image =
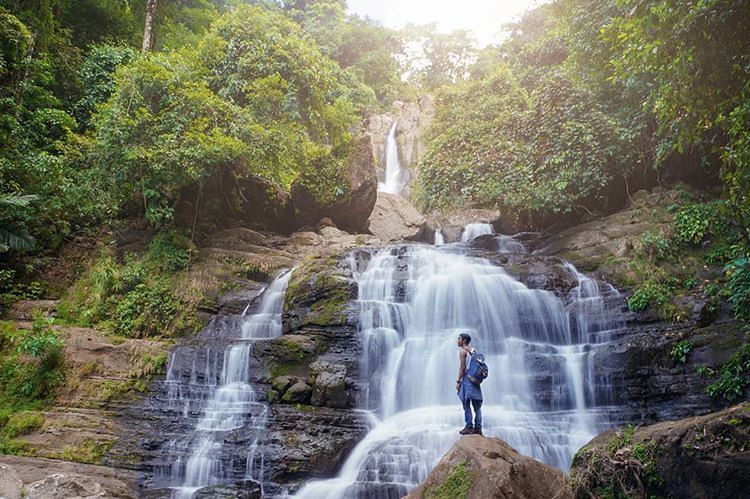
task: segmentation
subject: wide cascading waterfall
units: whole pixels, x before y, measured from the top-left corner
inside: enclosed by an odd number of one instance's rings
[[[400,163],[396,133],[397,129],[397,122],[394,121],[386,140],[386,160],[385,177],[384,182],[379,182],[378,191],[394,194],[400,194],[404,187],[404,174]]]
[[[459,243],[440,247],[414,246],[384,249],[373,255],[364,270],[355,273],[359,288],[360,326],[363,344],[362,377],[370,382],[362,397],[379,421],[351,453],[337,478],[309,483],[297,495],[303,498],[399,498],[423,481],[442,455],[453,445],[463,424],[462,411],[454,389],[458,368],[457,333],[466,331],[474,337],[472,343],[486,355],[491,375],[484,383],[484,435],[499,435],[521,452],[566,471],[576,450],[607,426],[609,398],[596,385],[607,381],[592,372],[590,358],[603,344],[609,331],[623,325],[616,313],[615,296],[596,301],[596,288],[574,271],[578,284],[566,300],[550,291],[530,289],[487,260],[465,256],[466,248]],[[600,392],[605,395],[604,401],[596,398]]]
[[[263,292],[259,299],[256,312],[248,313],[249,306],[239,321],[232,323],[229,328],[225,324],[210,326],[202,334],[210,340],[198,347],[179,347],[171,353],[166,380],[169,390],[169,407],[181,408],[185,419],[199,413],[194,430],[185,438],[170,442],[167,452],[173,456],[173,463],[160,480],[173,488],[173,498],[190,498],[201,488],[212,485],[255,479],[262,482],[262,456],[255,455],[260,435],[265,426],[268,407],[256,399],[256,395],[250,383],[250,364],[252,341],[278,337],[282,331],[281,318],[285,290],[292,272],[285,272],[275,279]],[[242,440],[237,447],[242,449],[240,455],[224,450],[225,441]],[[238,432],[250,437],[244,439],[234,436]],[[220,342],[224,350],[217,348],[217,338]]]

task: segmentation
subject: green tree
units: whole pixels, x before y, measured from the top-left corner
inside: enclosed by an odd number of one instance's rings
[[[438,32],[435,23],[421,26],[409,25],[401,32],[406,53],[406,69],[409,79],[424,88],[432,90],[442,86],[458,82],[466,78],[469,68],[474,61],[476,54],[476,47],[470,33],[466,30],[457,30],[450,33],[444,33]]]
[[[348,81],[337,64],[324,56],[299,27],[280,12],[251,6],[241,6],[220,18],[196,46],[138,59],[118,72],[116,91],[95,119],[96,143],[93,154],[96,162],[123,206],[137,198],[148,219],[157,226],[170,223],[173,205],[183,187],[231,172],[234,176],[258,175],[287,187],[310,162],[349,141],[349,130],[356,120],[352,96],[357,83]]]

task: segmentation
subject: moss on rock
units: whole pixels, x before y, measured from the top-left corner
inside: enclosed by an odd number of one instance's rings
[[[446,476],[443,482],[436,486],[429,488],[425,494],[425,498],[436,499],[452,499],[466,497],[469,491],[474,484],[476,477],[476,472],[468,469],[468,461],[464,459]]]

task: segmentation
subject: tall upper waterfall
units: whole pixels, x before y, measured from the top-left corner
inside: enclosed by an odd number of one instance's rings
[[[544,290],[531,289],[488,260],[466,256],[462,245],[389,247],[372,255],[365,268],[357,268],[356,259],[351,258],[359,291],[360,327],[363,342],[362,379],[369,380],[363,402],[378,420],[365,438],[350,454],[337,478],[309,483],[297,495],[304,498],[399,498],[420,483],[459,436],[457,431],[463,426],[462,411],[454,387],[458,369],[457,333],[468,332],[473,338],[472,344],[486,355],[491,374],[484,384],[484,435],[499,435],[521,452],[563,469],[568,467],[575,451],[608,425],[608,379],[593,371],[591,361],[611,333],[623,325],[619,316],[622,303],[614,289],[603,287],[568,267],[576,286],[566,298]]]
[[[404,173],[400,164],[396,134],[397,128],[397,123],[395,120],[386,139],[386,158],[385,181],[378,184],[378,191],[394,194],[399,194],[404,188]]]
[[[201,487],[233,481],[240,477],[262,480],[262,456],[256,455],[260,433],[264,430],[268,407],[257,400],[250,382],[250,349],[253,340],[278,337],[282,333],[281,317],[285,290],[292,272],[286,272],[274,280],[263,292],[256,313],[244,313],[239,323],[227,325],[222,323],[211,325],[201,334],[220,336],[226,346],[217,352],[214,341],[198,347],[179,347],[171,354],[167,375],[169,390],[169,406],[181,407],[186,419],[192,414],[200,414],[193,432],[184,440],[171,442],[167,452],[174,455],[172,467],[164,472],[163,481],[174,488],[173,498],[189,498]],[[236,461],[226,462],[222,448],[233,432],[240,429],[253,435],[251,441],[241,446],[243,452],[235,456]]]

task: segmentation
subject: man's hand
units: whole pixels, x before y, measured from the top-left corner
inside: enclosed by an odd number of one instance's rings
[[[457,392],[460,391],[460,381],[456,383],[456,390]]]

